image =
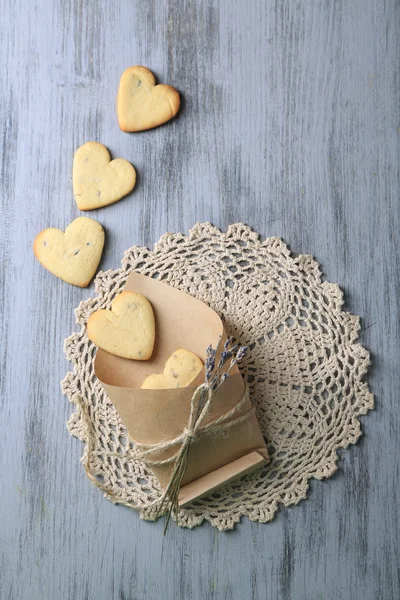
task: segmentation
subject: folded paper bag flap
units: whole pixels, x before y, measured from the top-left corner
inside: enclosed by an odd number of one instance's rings
[[[204,363],[206,350],[210,343],[216,344],[219,337],[223,335],[224,330],[222,322],[218,315],[209,307],[202,302],[170,286],[151,278],[133,272],[128,278],[124,290],[141,294],[149,300],[153,308],[156,324],[156,336],[155,345],[152,357],[146,361],[133,361],[115,356],[99,349],[95,361],[95,369],[97,377],[104,383],[118,387],[140,388],[144,380],[149,374],[162,373],[167,359],[179,348],[183,348],[196,354]],[[204,370],[200,379],[204,381]]]
[[[119,388],[102,382],[105,391],[113,403],[132,439],[140,443],[153,444],[172,439],[180,435],[188,423],[190,412],[191,399],[196,387],[190,387],[175,389],[147,390],[132,388]],[[204,421],[205,424],[226,413],[238,403],[245,392],[245,387],[241,374],[237,372],[231,375],[221,388],[216,392],[209,415]],[[243,413],[249,408],[246,404],[237,416]]]
[[[166,361],[177,348],[184,348],[195,353],[205,362],[207,348],[211,343],[215,348],[219,339],[225,340],[226,336],[221,319],[213,310],[200,301],[155,279],[133,273],[128,277],[124,290],[143,294],[152,304],[156,322],[156,341],[152,358],[147,361],[134,361],[115,356],[99,349],[95,361],[95,372],[120,416],[132,440],[143,443],[152,444],[170,440],[180,435],[188,423],[191,399],[197,386],[204,382],[204,369],[190,386],[184,388],[156,390],[140,389],[144,380],[149,374],[162,373]],[[254,451],[260,452],[263,457],[267,457],[264,440],[253,411],[247,420],[217,435],[204,435],[191,444],[189,463],[182,482],[184,486],[245,456]],[[215,394],[211,410],[205,421],[212,421],[238,404],[245,394],[245,386],[239,371],[235,365],[229,377]],[[163,487],[168,483],[172,469],[171,464],[151,467]],[[220,477],[230,479],[243,473],[243,466],[234,466],[226,471],[220,472]],[[196,487],[196,495],[202,495],[208,491],[211,480],[206,479]],[[178,448],[171,448],[158,457],[163,459],[174,454]],[[249,401],[243,407],[243,413],[251,406]]]
[[[268,463],[267,455],[257,451],[253,451],[248,454],[221,467],[181,487],[179,495],[179,506],[183,507],[192,502],[200,496],[204,494],[204,489],[206,489],[208,494],[213,492],[226,485],[238,477],[241,477],[262,466]]]
[[[156,340],[154,352],[149,361],[135,361],[118,357],[99,348],[95,359],[95,372],[125,425],[131,438],[138,442],[153,443],[172,438],[180,434],[188,421],[190,410],[190,400],[197,386],[204,382],[204,368],[193,383],[185,388],[156,390],[140,389],[144,380],[149,374],[162,373],[167,359],[179,348],[184,348],[197,354],[204,363],[206,358],[206,350],[210,343],[216,345],[220,336],[224,338],[224,330],[222,322],[218,315],[205,304],[189,295],[159,281],[133,272],[127,279],[124,291],[132,291],[144,295],[152,304],[156,321]],[[243,381],[236,367],[235,369],[237,390],[231,399],[234,404],[237,397],[242,395]]]

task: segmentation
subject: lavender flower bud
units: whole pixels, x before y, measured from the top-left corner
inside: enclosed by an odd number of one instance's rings
[[[220,359],[218,364],[218,368],[220,368],[232,357],[232,353],[228,350],[223,350],[221,354]]]
[[[230,348],[229,347],[233,341],[233,338],[231,337],[229,337],[224,344],[223,350],[226,351]]]
[[[248,349],[248,347],[246,346],[242,346],[238,351],[236,357],[236,361],[238,362],[244,359],[247,353]]]

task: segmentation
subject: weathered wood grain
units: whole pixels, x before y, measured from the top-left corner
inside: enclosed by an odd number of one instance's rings
[[[206,0],[202,2],[157,1],[131,2],[0,0],[0,164],[1,330],[0,476],[2,505],[0,524],[0,600],[166,599],[393,600],[400,598],[399,439],[399,276],[400,4],[395,0],[277,1]],[[221,534],[207,526],[188,531],[172,527],[166,540],[162,536],[162,524],[147,524],[126,508],[112,506],[88,482],[79,463],[81,444],[69,437],[64,424],[71,410],[58,388],[68,367],[62,352],[63,339],[74,329],[74,307],[94,291],[75,289],[52,277],[34,261],[31,245],[35,235],[46,226],[64,226],[79,214],[72,196],[71,170],[74,148],[95,139],[134,164],[140,177],[133,195],[92,215],[106,227],[108,241],[101,267],[114,269],[130,244],[152,245],[166,230],[186,230],[197,221],[208,220],[225,229],[231,222],[245,221],[264,236],[281,235],[296,253],[312,253],[322,264],[326,277],[344,287],[347,307],[363,317],[362,342],[371,350],[374,362],[369,384],[376,395],[376,411],[363,421],[364,439],[344,454],[338,474],[327,482],[312,482],[308,501],[281,512],[271,525],[241,523],[234,532]],[[163,81],[182,90],[183,104],[179,117],[165,127],[133,135],[120,133],[115,114],[115,99],[120,73],[131,64],[146,64]]]

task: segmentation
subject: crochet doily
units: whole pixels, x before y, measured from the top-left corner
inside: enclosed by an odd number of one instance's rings
[[[227,333],[250,347],[245,367],[251,394],[271,458],[269,465],[180,510],[177,524],[187,527],[197,526],[205,519],[220,530],[230,529],[244,514],[252,521],[266,522],[272,519],[280,503],[286,506],[296,504],[306,497],[310,477],[321,479],[331,476],[337,468],[337,450],[357,441],[361,433],[358,418],[373,407],[373,398],[364,379],[369,363],[369,353],[358,343],[359,318],[341,310],[343,298],[338,285],[322,281],[319,266],[309,255],[292,257],[286,245],[276,237],[260,242],[257,234],[243,224],[231,225],[226,234],[207,223],[195,225],[188,235],[166,233],[151,251],[147,248],[134,246],[125,253],[121,268],[99,273],[96,279],[96,297],[82,302],[75,312],[80,329],[65,341],[66,356],[75,365],[62,382],[62,391],[77,408],[68,421],[69,432],[84,442],[83,465],[90,480],[103,490],[106,499],[137,509],[143,519],[154,520],[154,507],[148,507],[160,493],[160,486],[148,468],[135,457],[135,450],[119,417],[95,376],[93,365],[95,347],[87,338],[85,326],[89,315],[95,310],[109,307],[115,295],[121,291],[128,276],[133,270],[163,281],[197,298],[212,307],[224,320]]]

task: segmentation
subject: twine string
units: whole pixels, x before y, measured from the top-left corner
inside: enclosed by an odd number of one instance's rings
[[[234,426],[246,421],[254,410],[254,406],[250,403],[247,386],[244,394],[240,401],[232,408],[209,423],[203,424],[204,420],[209,413],[214,394],[213,388],[205,383],[196,388],[191,398],[190,411],[188,423],[180,435],[172,439],[152,444],[136,443],[136,448],[139,453],[139,457],[150,466],[162,466],[174,463],[171,475],[168,483],[160,498],[156,499],[152,504],[157,506],[157,517],[162,515],[166,508],[167,516],[164,532],[166,532],[172,513],[177,515],[179,507],[179,494],[182,481],[187,467],[190,445],[200,437],[206,435],[222,433]],[[172,447],[180,445],[179,449],[170,457],[162,459],[155,458]],[[242,411],[246,404],[250,405],[243,413]]]
[[[213,397],[213,390],[205,384],[203,384],[196,388],[191,400],[191,406],[188,424],[178,436],[172,439],[152,444],[140,443],[136,442],[136,448],[139,454],[139,458],[145,461],[148,465],[159,466],[170,464],[178,459],[184,445],[205,435],[218,434],[228,430],[232,427],[246,421],[254,410],[254,406],[250,404],[247,386],[243,396],[239,402],[232,408],[209,423],[203,424],[204,420],[208,414]],[[182,446],[179,450],[169,457],[161,460],[154,458],[175,446]],[[196,414],[198,411],[198,405],[203,393],[207,393],[207,398],[197,419]],[[248,402],[250,407],[244,412],[241,411]]]

